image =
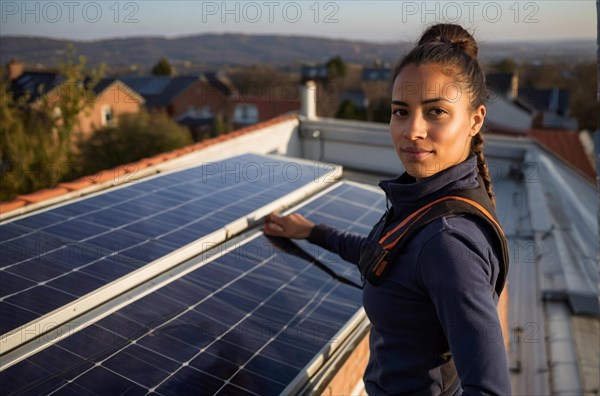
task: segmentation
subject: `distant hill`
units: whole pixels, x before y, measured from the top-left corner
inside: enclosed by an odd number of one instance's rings
[[[87,41],[59,40],[40,37],[0,36],[0,60],[4,66],[13,57],[30,64],[51,67],[57,66],[63,59],[68,42],[74,43],[78,53],[87,57],[89,64],[94,65],[105,62],[112,67],[126,67],[135,64],[146,70],[161,57],[166,56],[173,64],[184,63],[216,67],[227,65],[245,65],[263,63],[283,66],[307,62],[323,62],[338,54],[345,60],[369,65],[378,59],[394,63],[413,43],[378,43],[298,36],[227,34],[204,34],[173,38],[157,37],[141,37]],[[574,40],[561,42],[480,43],[480,56],[485,61],[492,61],[508,57],[519,60],[595,60],[596,46],[594,40]]]

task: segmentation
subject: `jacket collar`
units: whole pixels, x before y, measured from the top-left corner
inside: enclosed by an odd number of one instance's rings
[[[477,179],[478,172],[477,167],[477,159],[474,155],[470,155],[466,160],[458,164],[448,168],[434,175],[419,181],[405,172],[400,176],[394,179],[380,181],[379,185],[386,194],[387,198],[396,211],[403,212],[408,211],[412,212],[425,204],[443,196],[447,195],[452,191],[459,189],[470,189],[479,187]]]

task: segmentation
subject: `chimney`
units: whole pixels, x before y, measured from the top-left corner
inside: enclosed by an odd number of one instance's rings
[[[313,120],[317,118],[316,111],[316,93],[317,85],[315,81],[309,80],[302,86],[301,107],[300,114],[305,116],[309,120]]]
[[[18,78],[22,75],[24,71],[24,67],[23,63],[19,62],[14,58],[6,65],[7,71],[7,76],[10,81],[14,80]]]

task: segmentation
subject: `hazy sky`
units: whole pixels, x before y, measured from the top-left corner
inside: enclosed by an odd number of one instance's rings
[[[159,0],[121,1],[110,0],[84,1],[65,1],[0,0],[0,35],[32,35],[48,37],[88,40],[92,39],[150,35],[169,37],[202,33],[263,33],[294,34],[373,41],[415,40],[427,25],[437,22],[453,22],[462,24],[475,32],[476,39],[488,41],[596,38],[596,0],[496,1],[271,1],[175,1]]]

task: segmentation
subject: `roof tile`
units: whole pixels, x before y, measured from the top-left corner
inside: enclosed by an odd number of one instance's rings
[[[28,202],[18,198],[14,199],[15,200],[4,202],[0,202],[0,213],[3,213],[11,211],[19,208],[25,206]]]
[[[125,165],[128,165],[139,171],[140,170],[148,167],[152,165],[148,163],[142,159]]]
[[[529,134],[543,145],[590,178],[595,179],[596,174],[585,152],[577,133],[573,131],[549,130],[531,130]]]
[[[164,158],[162,154],[161,154],[150,157],[144,158],[139,162],[143,161],[150,166],[155,165],[159,163],[164,162]]]
[[[89,177],[83,177],[78,179],[68,182],[59,183],[58,186],[66,189],[70,191],[73,191],[82,189],[90,186],[93,184]]]
[[[180,156],[180,154],[174,151],[169,151],[171,152],[168,152],[160,154],[160,157],[165,161],[176,158]]]
[[[60,187],[56,187],[54,188],[43,189],[29,194],[21,195],[17,196],[17,198],[22,200],[28,203],[28,204],[35,203],[50,199],[64,194],[70,192],[66,188]]]
[[[108,169],[110,170],[104,170],[91,175],[84,177],[88,179],[89,179],[91,183],[95,184],[99,184],[115,180],[115,175],[112,169]]]

